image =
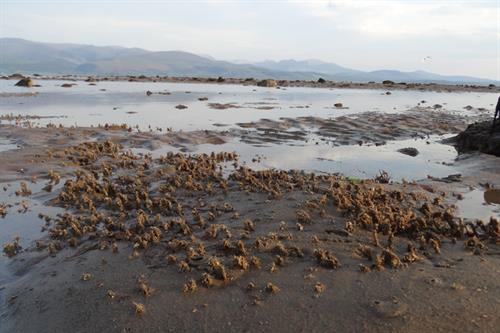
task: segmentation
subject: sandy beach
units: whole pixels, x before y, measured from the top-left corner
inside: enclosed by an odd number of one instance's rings
[[[95,100],[97,94],[58,86],[36,96],[8,95],[2,97],[0,160],[0,227],[5,254],[0,262],[0,332],[108,331],[112,332],[217,331],[342,331],[404,332],[439,331],[495,332],[500,324],[497,314],[500,296],[497,280],[500,269],[500,166],[499,157],[485,153],[454,138],[472,123],[491,121],[489,94],[476,99],[486,106],[459,107],[445,104],[422,103],[421,96],[402,95],[390,113],[359,106],[336,90],[322,102],[296,101],[293,97],[312,92],[299,90],[267,88],[256,98],[249,98],[253,88],[228,85],[221,95],[217,84],[174,91],[176,83],[169,87],[170,95],[148,96],[146,87],[119,95],[129,104],[117,105],[101,100],[98,112],[132,111],[149,120],[148,111],[183,117],[173,129],[161,121],[136,124],[134,118],[104,124],[98,116],[78,117],[70,111]],[[429,87],[428,97],[452,102],[449,93],[468,94],[492,90],[487,87]],[[197,120],[199,112],[209,112],[210,125],[189,125]],[[246,120],[232,122],[230,113],[247,112]],[[374,87],[355,85],[371,94]],[[15,105],[25,112],[11,113]],[[348,106],[333,106],[341,99]],[[282,161],[281,152],[293,157]],[[54,81],[40,80],[42,86]]]

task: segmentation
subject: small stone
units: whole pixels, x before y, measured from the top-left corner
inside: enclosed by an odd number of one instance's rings
[[[403,154],[413,157],[417,156],[419,153],[419,152],[416,148],[410,147],[405,147],[407,148],[402,148],[397,151]]]

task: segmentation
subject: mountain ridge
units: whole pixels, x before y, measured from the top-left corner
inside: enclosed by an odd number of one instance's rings
[[[251,77],[258,79],[268,78],[294,80],[317,80],[321,77],[328,80],[360,82],[390,80],[397,82],[439,83],[499,84],[499,81],[465,76],[457,76],[441,75],[420,70],[409,72],[390,70],[362,71],[315,59],[300,60],[290,59],[276,61],[270,60],[248,63],[224,61],[183,51],[150,51],[135,47],[131,48],[119,46],[97,46],[86,44],[36,42],[18,38],[0,38],[0,73],[7,74],[17,72],[23,73],[56,74],[101,75],[154,75],[211,77],[216,76],[243,78]]]

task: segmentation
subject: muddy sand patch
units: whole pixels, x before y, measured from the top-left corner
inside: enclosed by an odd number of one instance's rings
[[[242,135],[244,142],[254,143],[277,142],[285,142],[293,140],[305,140],[308,134],[314,134],[318,136],[330,139],[335,146],[374,143],[382,144],[390,140],[414,138],[425,138],[433,134],[439,135],[459,132],[466,128],[468,119],[461,116],[419,108],[410,110],[400,114],[387,114],[375,112],[368,112],[352,116],[343,116],[332,118],[306,117],[290,118],[280,118],[279,120],[265,119],[256,122],[238,123],[241,128],[257,130]]]

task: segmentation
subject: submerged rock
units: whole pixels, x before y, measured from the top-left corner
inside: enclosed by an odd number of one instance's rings
[[[31,78],[27,77],[22,79],[15,84],[15,86],[28,87],[32,87],[33,85],[33,80]]]
[[[485,121],[483,122],[475,123],[468,126],[465,131],[462,132],[456,136],[445,141],[452,144],[453,144],[459,153],[463,153],[473,151],[479,151],[483,153],[495,155],[500,157],[500,123],[492,130],[492,121]]]
[[[410,147],[405,147],[407,148],[402,148],[397,151],[400,152],[400,153],[414,157],[418,155],[419,153],[419,152],[416,148]]]

